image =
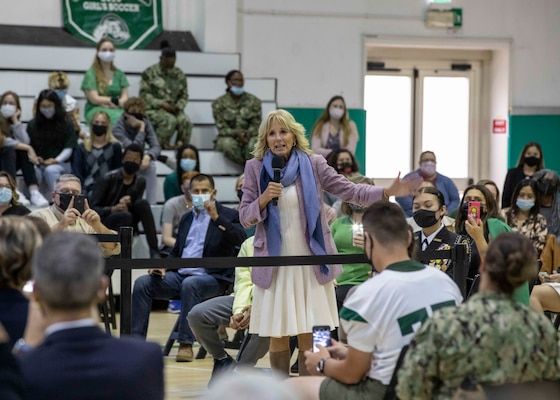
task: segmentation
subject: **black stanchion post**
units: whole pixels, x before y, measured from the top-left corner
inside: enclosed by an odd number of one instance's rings
[[[459,288],[464,300],[466,300],[467,293],[466,292],[466,286],[468,267],[467,263],[466,250],[466,244],[456,244],[452,249],[452,258],[455,262],[453,272],[453,279]]]
[[[121,335],[129,335],[131,332],[131,293],[132,289],[131,280],[131,271],[128,267],[120,270],[121,274],[120,303],[120,331]],[[131,259],[132,255],[132,249],[133,227],[120,227],[121,249],[121,259]]]

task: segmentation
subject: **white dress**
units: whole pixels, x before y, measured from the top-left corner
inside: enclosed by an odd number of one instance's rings
[[[338,314],[334,287],[332,281],[322,286],[318,283],[312,266],[286,266],[275,268],[271,286],[267,289],[263,289],[255,285],[253,291],[253,302],[251,314],[250,332],[266,337],[276,337],[293,336],[304,333],[311,333],[313,325],[328,325],[333,329],[338,326]],[[312,255],[303,231],[296,187],[292,185],[283,189],[282,195],[278,200],[278,209],[280,218],[282,237],[281,256],[296,255]]]

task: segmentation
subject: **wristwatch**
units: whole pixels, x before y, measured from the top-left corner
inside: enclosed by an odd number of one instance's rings
[[[34,349],[33,348],[33,347],[27,344],[23,338],[21,338],[17,341],[16,341],[11,352],[15,355],[22,353],[28,352]]]
[[[318,372],[322,374],[324,373],[324,369],[326,362],[327,359],[323,358],[319,360],[316,368],[317,372]]]

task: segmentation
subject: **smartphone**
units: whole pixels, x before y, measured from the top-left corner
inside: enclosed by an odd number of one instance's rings
[[[83,214],[85,210],[85,196],[81,195],[77,195],[79,196],[73,196],[74,201],[73,205],[73,209],[74,208],[80,212],[80,214]]]
[[[480,215],[481,203],[478,201],[469,201],[468,204],[468,215],[473,217],[476,221],[480,221]]]
[[[312,330],[313,340],[313,352],[318,352],[319,350],[316,345],[320,345],[324,347],[328,347],[331,346],[331,330],[330,326],[313,326]]]

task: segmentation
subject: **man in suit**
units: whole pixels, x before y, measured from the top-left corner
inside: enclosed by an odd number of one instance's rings
[[[35,280],[33,297],[38,304],[46,322],[45,341],[34,349],[19,352],[20,363],[29,399],[103,399],[112,398],[136,400],[141,398],[164,399],[163,360],[160,347],[153,343],[148,343],[130,338],[113,338],[102,331],[92,317],[92,311],[105,295],[108,281],[104,273],[104,259],[95,239],[87,235],[65,232],[55,232],[46,238],[41,248],[36,252],[32,266],[33,276]]]
[[[179,350],[176,357],[176,362],[189,362],[193,360],[192,345],[195,339],[186,318],[191,309],[197,304],[209,298],[222,295],[233,280],[234,269],[230,268],[198,268],[194,267],[175,270],[153,269],[148,270],[148,274],[139,278],[135,281],[132,297],[132,334],[146,337],[153,298],[167,300],[180,295],[181,307],[178,329]],[[217,193],[212,176],[200,174],[192,178],[189,185],[194,210],[184,215],[179,224],[176,243],[169,257],[176,258],[225,257],[237,255],[238,249],[246,238],[245,232],[239,222],[238,212],[222,205],[214,200]]]

